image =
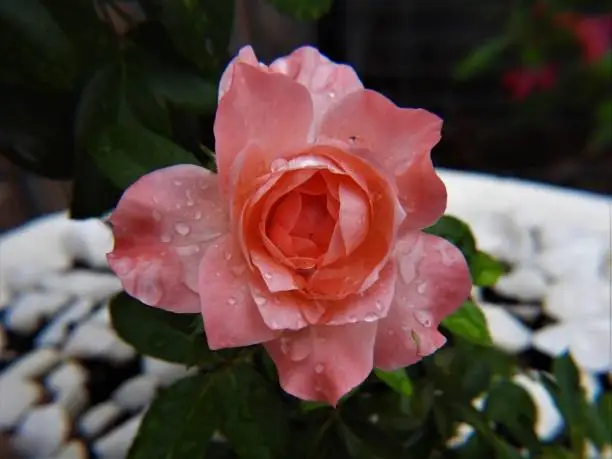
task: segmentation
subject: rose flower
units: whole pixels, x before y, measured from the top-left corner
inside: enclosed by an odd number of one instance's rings
[[[262,344],[276,365],[283,390],[302,399],[335,403],[365,379],[374,367],[389,371],[412,364],[440,348],[446,340],[437,328],[441,320],[460,306],[470,293],[471,281],[465,259],[457,248],[445,240],[420,231],[440,218],[446,206],[446,188],[431,166],[430,151],[440,138],[441,119],[425,110],[399,108],[379,93],[365,89],[352,68],[332,62],[312,47],[303,47],[267,66],[258,62],[252,49],[245,46],[227,68],[221,79],[215,125],[217,174],[195,165],[178,165],[149,173],[126,190],[111,217],[116,246],[107,259],[128,293],[148,305],[179,313],[201,312],[209,348],[218,349]]]

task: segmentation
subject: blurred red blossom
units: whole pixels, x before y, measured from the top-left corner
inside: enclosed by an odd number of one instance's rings
[[[503,84],[516,100],[523,100],[535,91],[546,91],[552,88],[556,84],[557,78],[557,70],[553,64],[546,64],[536,67],[525,67],[515,68],[507,71],[503,74],[502,79]]]

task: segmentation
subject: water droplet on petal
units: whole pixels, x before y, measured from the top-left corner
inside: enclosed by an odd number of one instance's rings
[[[190,256],[195,254],[199,252],[200,251],[200,247],[196,245],[190,245],[186,246],[179,246],[175,248],[176,251],[178,255],[183,256]]]
[[[290,349],[289,346],[289,338],[285,337],[281,337],[280,340],[280,342],[281,352],[286,355],[288,354]]]
[[[401,327],[403,331],[408,332],[410,332],[412,328],[408,325],[402,325]]]
[[[159,284],[157,276],[147,272],[138,277],[135,290],[135,296],[148,305],[157,305],[163,295],[162,287]]]
[[[227,303],[232,306],[236,305],[237,304],[237,300],[233,297],[229,297],[231,298],[228,298]]]
[[[375,306],[378,311],[382,311],[383,309],[384,304],[379,300],[378,299],[375,303]]]
[[[202,212],[198,210],[194,214],[194,219],[196,220],[200,220],[202,217]]]
[[[414,312],[414,316],[418,323],[419,322],[422,326],[427,327],[431,327],[433,318],[429,312],[422,310],[417,310],[415,311]]]
[[[153,217],[155,221],[160,221],[162,218],[162,216],[160,212],[156,210],[154,210],[153,213]]]
[[[336,97],[336,93],[332,91],[328,93],[330,98],[334,98]]]
[[[176,179],[174,180],[173,181],[174,185],[177,186],[181,186],[183,182],[180,180]]]
[[[378,320],[378,316],[376,314],[372,313],[367,313],[364,318],[365,322],[373,322],[377,320]]]
[[[320,374],[324,371],[325,367],[324,364],[320,363],[316,365],[314,371],[315,369],[315,373]]]
[[[417,289],[417,293],[422,295],[423,294],[426,292],[427,288],[427,283],[425,282],[421,282],[423,283],[418,284]]]
[[[189,225],[185,223],[180,222],[175,224],[174,228],[177,233],[181,235],[186,236],[191,230],[190,226]]]
[[[248,266],[244,263],[240,263],[232,266],[230,269],[233,275],[237,277],[242,275],[246,270]]]
[[[273,160],[270,167],[271,167],[271,171],[274,172],[285,169],[287,167],[288,163],[286,159],[280,158],[276,158],[278,159]]]
[[[162,234],[160,237],[160,241],[163,243],[167,243],[171,242],[172,238],[169,234]]]
[[[266,305],[267,304],[267,300],[265,297],[257,295],[254,295],[253,298],[257,306],[262,307]]]
[[[224,256],[225,260],[231,260],[232,256],[231,252],[226,252]]]
[[[357,317],[354,315],[349,315],[347,318],[348,322],[351,323],[356,323],[357,321]]]
[[[392,329],[388,329],[386,333],[388,334],[386,335],[393,336],[395,333],[396,332]]]
[[[268,280],[272,279],[272,274],[268,272],[267,272],[265,273],[264,274],[264,278]]]
[[[158,197],[154,196],[152,198],[153,203],[158,204],[159,204],[159,200]]]
[[[126,258],[122,259],[116,260],[113,263],[113,269],[117,275],[124,275],[129,273],[133,268],[133,263],[130,259]]]

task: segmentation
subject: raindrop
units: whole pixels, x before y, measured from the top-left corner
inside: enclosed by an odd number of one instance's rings
[[[160,241],[163,243],[169,243],[172,239],[170,235],[166,234],[162,234],[160,237]]]
[[[256,295],[253,297],[257,306],[262,307],[266,305],[267,304],[267,300],[266,298],[261,296]]]
[[[336,97],[336,93],[332,91],[330,92],[329,93],[329,97],[333,99],[334,98]]]
[[[264,278],[268,280],[271,280],[272,278],[272,274],[268,272],[264,273]]]
[[[114,271],[119,275],[124,275],[130,272],[133,268],[133,264],[131,260],[130,259],[124,258],[125,259],[121,259],[114,261],[113,266]]]
[[[392,336],[395,334],[394,330],[392,329],[388,329],[387,331],[387,335]]]
[[[278,159],[273,160],[270,167],[272,172],[275,172],[286,168],[288,163],[286,159],[280,158],[276,158]]]
[[[229,260],[228,261],[232,259],[232,255],[231,252],[226,252],[224,256],[225,260]]]
[[[176,223],[174,227],[176,232],[181,235],[186,236],[190,231],[191,230],[189,226],[185,223],[179,222],[180,223]]]
[[[382,311],[384,306],[382,302],[383,301],[378,300],[375,302],[375,306],[378,311]]]
[[[158,204],[159,204],[159,200],[158,197],[154,196],[152,198],[153,203]]]
[[[354,315],[349,315],[347,318],[348,322],[352,323],[356,323],[357,321],[357,317]]]
[[[200,220],[202,217],[202,212],[198,210],[194,214],[194,219],[196,220]]]
[[[155,221],[160,221],[162,218],[162,216],[160,212],[156,210],[154,210],[153,213],[153,217]]]
[[[430,313],[426,311],[422,310],[417,310],[413,313],[415,318],[422,326],[427,327],[431,327],[432,323],[432,317]]]
[[[320,363],[315,366],[315,373],[320,374],[324,371],[325,367],[324,364]]]
[[[423,294],[426,292],[427,288],[427,283],[425,282],[421,282],[417,287],[417,293],[422,295]]]
[[[163,296],[163,292],[160,285],[158,283],[157,277],[149,275],[144,275],[139,277],[136,286],[136,294],[135,296],[142,300],[145,304],[152,305],[156,305]]]
[[[235,306],[237,304],[237,300],[233,297],[229,297],[231,298],[228,298],[227,303],[232,306]]]
[[[230,268],[230,270],[234,276],[241,276],[246,270],[247,266],[243,263],[238,263],[240,264],[236,264]]]
[[[193,255],[199,252],[200,250],[199,246],[195,245],[189,245],[187,246],[179,246],[175,249],[178,255],[183,256],[188,256]]]
[[[177,186],[181,186],[183,182],[180,180],[176,179],[174,180],[173,181],[174,185]]]
[[[378,316],[376,314],[372,313],[367,313],[364,318],[365,322],[373,322],[377,320],[378,320]]]

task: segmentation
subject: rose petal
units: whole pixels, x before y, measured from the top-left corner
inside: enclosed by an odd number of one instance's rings
[[[252,262],[258,269],[264,282],[270,292],[276,292],[296,290],[300,288],[297,279],[292,270],[284,266],[262,251],[258,250],[254,250],[250,253]]]
[[[339,185],[339,201],[340,205],[339,209],[338,222],[345,247],[348,253],[352,252],[363,240],[366,236],[370,227],[369,216],[369,204],[367,198],[357,187],[348,185],[346,182]]]
[[[300,301],[295,299],[293,295],[281,293],[271,293],[263,282],[257,279],[251,279],[250,286],[253,298],[263,319],[269,328],[276,330],[290,329],[291,330],[298,330],[305,327],[307,324],[300,311]]]
[[[223,192],[228,190],[230,171],[236,156],[250,144],[256,144],[262,154],[258,159],[266,169],[277,156],[293,151],[297,151],[305,145],[313,118],[312,101],[306,88],[283,75],[270,73],[247,64],[238,62],[234,65],[232,81],[230,88],[220,101],[217,109],[214,127],[217,166]]]
[[[446,209],[447,199],[446,187],[435,171],[429,153],[415,157],[408,167],[396,175],[396,181],[398,188],[398,196],[401,204],[407,216],[403,221],[400,228],[400,233],[410,230],[422,229],[432,225],[440,218]]]
[[[270,65],[270,70],[285,74],[306,87],[311,95],[314,105],[314,112],[315,118],[320,119],[329,108],[329,107],[348,94],[355,91],[362,90],[363,86],[354,70],[347,65],[334,63],[324,56],[314,47],[307,46],[299,48],[289,55],[278,59]]]
[[[341,397],[365,380],[372,370],[373,356],[372,352],[376,333],[377,324],[364,322],[350,325],[330,326],[311,326],[296,332],[285,332],[280,338],[264,343],[265,347],[278,368],[280,384],[285,391],[303,400],[320,401],[327,402],[335,406]]]
[[[199,302],[197,284],[198,266],[205,249],[212,241],[227,232],[227,216],[219,193],[217,177],[204,168],[188,165],[181,165],[158,170],[144,176],[125,191],[110,219],[115,240],[114,250],[107,256],[110,265],[120,279],[124,288],[128,293],[146,304],[177,312],[199,312]]]
[[[237,56],[233,58],[220,77],[218,99],[219,101],[227,92],[231,86],[234,70],[237,63],[250,64],[248,65],[256,66],[260,65],[252,47],[249,45],[241,48],[239,51]]]
[[[250,273],[244,260],[232,241],[231,236],[225,236],[209,247],[201,261],[199,276],[199,285],[201,304],[201,311],[204,321],[204,326],[209,347],[213,349],[253,345],[275,338],[278,334],[266,325],[257,308],[250,291],[248,278]]]
[[[376,339],[375,358],[375,367],[389,370],[412,364],[420,358],[433,352],[444,343],[444,337],[436,330],[440,321],[460,306],[469,296],[472,284],[467,264],[459,249],[444,239],[419,232],[411,232],[403,236],[396,245],[395,255],[400,274],[396,283],[395,296],[386,318],[380,320]]]
[[[343,300],[329,302],[329,311],[321,320],[329,325],[339,325],[360,322],[372,322],[378,320],[387,316],[392,301],[394,297],[397,274],[397,269],[394,261],[390,261],[385,268],[381,271],[379,280],[371,287],[361,294],[352,295]]]

